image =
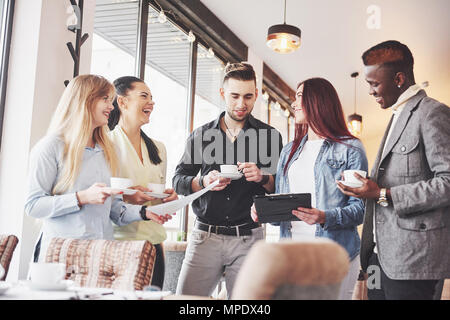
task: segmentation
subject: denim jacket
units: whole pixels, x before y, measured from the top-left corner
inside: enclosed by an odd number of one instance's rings
[[[360,246],[360,238],[357,230],[357,226],[363,223],[364,209],[364,204],[362,200],[357,198],[344,195],[337,187],[335,180],[341,180],[341,174],[344,170],[355,169],[368,171],[368,164],[363,145],[359,140],[355,139],[346,140],[342,143],[338,143],[325,139],[316,160],[314,168],[315,184],[316,208],[325,212],[325,224],[316,224],[316,237],[323,237],[332,239],[344,247],[347,251],[351,260],[359,254]],[[290,154],[294,142],[291,142],[284,147],[281,153],[278,165],[275,184],[275,193],[290,193],[288,173],[290,165],[297,159],[307,139],[307,134],[302,140],[299,146],[289,164],[288,169],[284,175],[284,168]],[[290,221],[280,223],[280,234],[281,238],[292,238]]]

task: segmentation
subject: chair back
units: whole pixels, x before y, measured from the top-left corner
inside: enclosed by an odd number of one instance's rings
[[[349,257],[344,248],[335,242],[323,237],[302,241],[287,240],[276,243],[265,243],[262,239],[253,246],[245,260],[241,269],[238,274],[232,294],[232,299],[247,300],[330,300],[338,299],[340,286],[349,269]]]
[[[187,241],[165,241],[163,244],[165,260],[165,274],[163,286],[162,291],[170,291],[175,293],[182,264],[184,259],[187,246]]]
[[[6,279],[10,263],[12,259],[13,253],[18,243],[18,238],[14,235],[0,235],[0,263],[4,271],[2,276],[0,276],[0,281]]]
[[[145,286],[150,285],[152,276],[156,252],[155,248],[150,242],[146,241],[91,240],[53,238],[46,253],[46,262],[52,262],[65,263],[67,272],[66,279],[73,280],[77,286],[86,287],[97,287],[124,290],[142,290]]]

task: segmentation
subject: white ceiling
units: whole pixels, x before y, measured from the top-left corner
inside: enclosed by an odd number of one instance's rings
[[[416,82],[429,81],[428,94],[450,106],[450,0],[287,0],[287,12],[286,23],[299,27],[302,32],[302,44],[299,50],[291,54],[283,55],[273,52],[264,44],[269,26],[283,22],[284,0],[200,0],[247,45],[251,51],[263,60],[294,89],[299,81],[316,76],[324,77],[332,82],[339,93],[346,115],[353,113],[354,105],[354,79],[349,75],[356,70],[361,74],[357,79],[357,112],[363,115],[364,130],[362,139],[378,139],[382,134],[391,115],[388,111],[382,111],[373,98],[368,95],[368,87],[364,79],[361,56],[364,51],[377,43],[387,40],[398,40],[410,47],[415,59]],[[368,29],[367,22],[373,15],[366,12],[370,5],[377,5],[380,9],[381,29]]]

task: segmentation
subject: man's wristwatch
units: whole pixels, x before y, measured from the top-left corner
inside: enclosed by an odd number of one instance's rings
[[[257,183],[262,186],[266,184],[267,184],[267,181],[268,183],[270,177],[269,176],[268,174],[265,174],[260,182]]]
[[[140,211],[140,215],[142,219],[143,220],[147,221],[151,219],[147,218],[146,214],[146,210],[147,206],[146,207],[145,205],[141,207]]]
[[[204,176],[202,175],[200,176],[198,181],[199,185],[202,189],[205,188],[204,183],[203,185]]]
[[[389,205],[386,193],[387,192],[386,188],[381,188],[380,190],[380,194],[379,198],[377,202],[380,206],[387,207]]]

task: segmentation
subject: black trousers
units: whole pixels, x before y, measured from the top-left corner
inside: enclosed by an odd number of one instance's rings
[[[161,244],[156,244],[155,246],[154,244],[156,251],[156,255],[154,265],[153,274],[152,278],[151,285],[156,286],[162,289],[164,281],[165,269],[164,254],[163,249]]]
[[[442,285],[443,280],[397,280],[390,279],[384,272],[380,265],[377,254],[373,253],[369,260],[369,265],[374,265],[378,266],[380,271],[381,288],[368,289],[368,300],[427,300],[440,299],[442,288],[441,283]]]

